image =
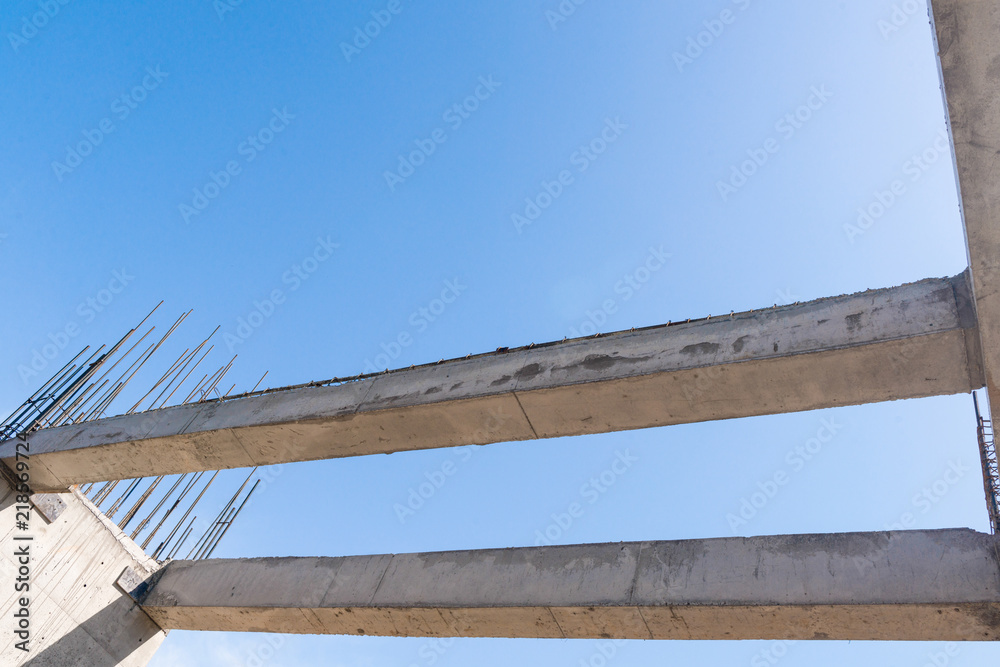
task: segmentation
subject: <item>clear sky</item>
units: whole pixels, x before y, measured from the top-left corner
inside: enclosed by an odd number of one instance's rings
[[[0,284],[7,315],[0,324],[0,408],[11,411],[49,374],[31,368],[34,353],[60,348],[37,364],[51,373],[85,344],[113,342],[163,298],[159,327],[193,307],[178,346],[198,342],[218,324],[216,366],[239,353],[231,380],[246,390],[268,369],[267,386],[279,386],[585,334],[790,302],[960,273],[967,263],[950,154],[941,148],[944,112],[926,5],[915,0],[636,2],[429,3],[410,0],[287,3],[225,0],[155,4],[52,0],[14,1],[0,9],[3,140],[0,144]],[[621,451],[637,462],[552,541],[566,543],[886,529],[910,513],[917,528],[963,527],[988,530],[969,395],[613,434],[290,465],[276,467],[214,556],[341,555],[531,545]],[[173,632],[152,663],[155,667],[217,665],[600,665],[598,641],[388,639]],[[843,642],[624,642],[605,660],[612,665],[864,665],[985,664],[1000,657],[996,646]],[[458,471],[412,515],[398,512],[412,489],[451,460]],[[779,470],[791,480],[744,524],[726,518]],[[832,421],[837,435],[808,461],[787,457]],[[931,502],[920,494],[955,466],[966,471]]]

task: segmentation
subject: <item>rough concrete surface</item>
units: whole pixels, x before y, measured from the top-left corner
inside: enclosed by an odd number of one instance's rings
[[[4,585],[0,593],[0,616],[3,620],[4,641],[0,649],[0,666],[29,665],[33,667],[141,667],[147,663],[167,635],[130,598],[114,585],[127,566],[147,578],[160,567],[76,490],[60,495],[65,507],[51,524],[33,508],[27,532],[16,529],[17,495],[0,479],[0,580]],[[14,647],[13,621],[20,597],[29,597],[29,652],[25,653]],[[26,544],[30,547],[29,590],[20,592],[13,590],[20,568],[16,550]],[[27,535],[33,536],[30,542],[13,539]]]
[[[36,470],[32,481],[37,491],[57,490],[73,483],[474,444],[586,434],[966,392],[983,385],[978,353],[970,352],[976,324],[964,275],[783,307],[514,350],[403,370],[339,385],[298,388],[234,400],[206,402],[39,431],[28,438]],[[10,462],[14,443],[0,444],[0,457]]]
[[[28,532],[16,530],[16,495],[0,481],[0,581],[15,581],[19,568],[14,537],[30,534],[31,592],[0,594],[0,616],[13,620],[19,597],[30,597],[31,653],[23,654],[7,643],[0,651],[0,665],[75,666],[145,665],[170,629],[416,636],[690,639],[993,640],[1000,638],[1000,540],[965,529],[689,540],[326,558],[276,558],[171,562],[161,569],[70,485],[82,482],[451,446],[595,433],[964,392],[987,385],[995,418],[1000,407],[1000,176],[1000,4],[995,0],[933,0],[932,13],[968,244],[971,288],[963,275],[771,309],[471,357],[338,384],[280,391],[236,400],[208,402],[41,431],[31,436],[34,490],[65,493],[37,499]],[[13,463],[14,444],[0,443],[0,459]],[[141,606],[120,588],[135,591]]]
[[[805,535],[583,545],[330,558],[270,558],[171,562],[154,578],[141,603],[150,616],[165,628],[329,634],[411,636],[723,639],[988,640],[1000,639],[1000,538],[964,529]]]
[[[997,46],[1000,33],[1000,4],[993,0],[933,0],[932,11],[946,106],[952,138],[976,308],[978,315],[986,378],[995,424],[1000,418],[1000,275],[1000,84],[1000,50]]]

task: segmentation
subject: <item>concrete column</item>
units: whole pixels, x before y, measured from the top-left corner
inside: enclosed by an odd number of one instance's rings
[[[994,0],[932,0],[932,12],[947,112],[951,133],[977,314],[987,389],[989,393],[994,423],[1000,418],[1000,176],[1000,5]]]

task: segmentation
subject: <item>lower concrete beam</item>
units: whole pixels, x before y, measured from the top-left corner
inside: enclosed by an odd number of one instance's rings
[[[998,538],[964,529],[782,536],[584,545],[329,558],[270,558],[171,562],[154,578],[139,604],[160,626],[170,629],[396,636],[681,639],[995,640],[1000,638],[1000,562]]]

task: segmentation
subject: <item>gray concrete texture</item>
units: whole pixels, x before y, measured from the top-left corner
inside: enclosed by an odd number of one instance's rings
[[[983,385],[975,321],[965,275],[775,308],[519,349],[402,370],[339,385],[299,388],[233,400],[206,402],[39,431],[30,437],[36,491],[57,490],[76,483],[474,444],[578,435],[967,392]],[[0,457],[9,462],[13,454],[13,442],[0,444]]]
[[[160,567],[151,559],[81,494],[75,490],[60,496],[65,506],[52,523],[33,508],[27,532],[16,529],[17,494],[0,478],[0,582],[5,582],[0,594],[0,615],[4,620],[4,641],[0,649],[0,666],[29,665],[36,667],[140,667],[147,663],[166,635],[115,583],[123,571],[129,567],[145,580]],[[29,598],[29,653],[17,649],[11,632],[14,615],[21,597]],[[30,548],[29,590],[17,592],[14,586],[21,566],[15,552],[26,543]],[[33,537],[30,542],[13,540],[26,535]]]
[[[403,636],[690,639],[995,640],[1000,637],[1000,538],[964,529],[805,535],[542,547],[331,558],[270,558],[169,562],[139,602],[163,628],[205,630]]]
[[[994,0],[933,0],[932,11],[968,245],[971,289],[962,276],[675,325],[540,346],[395,372],[340,385],[289,390],[239,400],[203,403],[40,432],[31,436],[35,491],[64,491],[73,483],[429,448],[593,433],[964,392],[987,385],[995,418],[1000,407],[1000,125],[1000,5]],[[76,490],[41,499],[32,522],[32,654],[20,655],[9,645],[0,656],[3,665],[144,665],[165,636],[163,628],[379,635],[729,639],[851,639],[996,640],[1000,634],[1000,551],[996,537],[958,530],[736,538],[330,558],[283,558],[169,563],[162,571]],[[0,580],[16,577],[14,493],[0,485]],[[114,582],[151,582],[139,608]],[[0,614],[10,619],[19,597],[10,588],[0,599]],[[13,463],[13,443],[2,443],[0,458]]]
[[[1000,50],[997,46],[1000,33],[1000,5],[994,0],[936,0],[931,4],[946,107],[951,133],[976,307],[979,321],[986,380],[995,424],[1000,418],[1000,278],[1000,132]]]

